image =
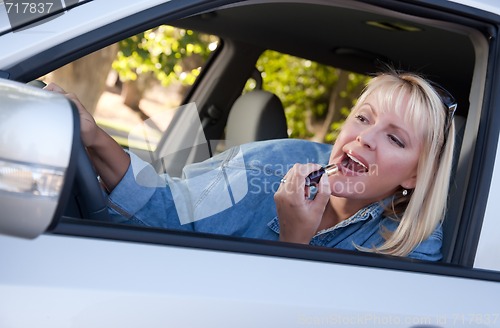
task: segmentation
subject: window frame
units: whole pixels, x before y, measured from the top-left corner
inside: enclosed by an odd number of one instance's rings
[[[149,230],[133,227],[110,226],[94,222],[76,222],[68,218],[62,218],[50,233],[75,236],[167,245],[256,254],[306,260],[321,261],[434,274],[438,274],[500,282],[500,273],[483,270],[458,267],[441,263],[427,263],[360,254],[353,256],[337,250],[321,250],[310,247],[305,248],[295,245],[275,245],[269,242],[259,241],[236,240],[232,237],[194,236],[187,233]],[[494,76],[499,76],[500,66],[497,59],[500,51],[496,37],[490,44],[488,75],[484,85],[485,95],[483,104],[476,153],[480,155],[471,168],[471,181],[475,181],[474,185],[468,187],[471,195],[467,197],[464,209],[467,221],[460,226],[459,238],[464,241],[456,263],[472,268],[482,226],[476,222],[473,229],[468,225],[473,217],[483,219],[487,202],[491,178],[495,161],[495,153],[487,150],[497,148],[500,123],[500,112],[492,110],[499,102],[497,95],[500,90],[500,79]],[[155,14],[156,9],[152,8],[128,18],[141,23],[124,33],[121,28],[122,24],[129,24],[122,20],[96,30],[36,55],[9,70],[10,78],[26,82],[36,78],[50,70],[61,66],[62,62],[67,63],[80,57],[82,51],[88,52],[97,50],[110,43],[152,27],[166,23],[166,18]],[[477,21],[487,22],[499,30],[499,18],[491,14],[484,16],[482,11],[471,10],[470,16],[463,20],[477,19]],[[183,17],[189,10],[177,6],[178,2],[172,1],[161,6],[174,8],[167,20]],[[453,3],[448,10],[452,13],[463,13],[463,7]],[[186,99],[201,97],[198,90],[193,90]],[[391,1],[391,8],[397,9],[404,5]],[[430,7],[437,6],[431,1],[422,1]],[[136,236],[130,231],[138,231]],[[81,49],[76,52],[68,49]],[[82,50],[86,44],[90,47]],[[235,98],[237,94],[228,96]]]

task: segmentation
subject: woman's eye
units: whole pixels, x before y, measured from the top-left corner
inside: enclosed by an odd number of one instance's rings
[[[405,148],[405,145],[400,139],[393,135],[388,135],[389,138],[391,142],[395,144],[397,146],[401,148]]]
[[[359,121],[363,123],[367,123],[368,121],[366,117],[360,114],[356,115],[355,118]]]

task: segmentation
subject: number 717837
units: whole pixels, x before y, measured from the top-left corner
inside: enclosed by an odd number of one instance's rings
[[[44,2],[40,3],[36,2],[4,2],[6,8],[7,14],[49,14],[54,4],[53,2]]]

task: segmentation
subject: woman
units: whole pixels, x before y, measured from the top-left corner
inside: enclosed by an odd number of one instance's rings
[[[435,232],[444,216],[449,183],[454,144],[454,126],[452,120],[456,104],[449,94],[438,95],[435,91],[446,92],[437,86],[433,87],[415,74],[382,74],[371,81],[349,116],[333,148],[329,163],[339,163],[342,173],[321,181],[317,198],[313,201],[304,200],[299,191],[304,189],[304,177],[312,168],[297,165],[286,177],[286,184],[294,184],[289,188],[280,188],[275,196],[279,214],[282,240],[306,243],[319,231],[330,228],[351,217],[360,209],[385,199],[387,206],[384,215],[394,221],[393,229],[382,226],[383,242],[369,247],[374,251],[394,255],[405,256]],[[433,238],[440,238],[437,233]],[[441,241],[436,239],[436,246]]]
[[[185,167],[183,179],[172,178],[167,175],[157,176],[152,168],[132,154],[128,154],[95,124],[93,119],[74,95],[67,95],[79,108],[82,124],[82,139],[103,182],[109,193],[108,199],[112,220],[116,222],[290,242],[354,250],[359,250],[435,261],[441,258],[442,233],[440,224],[445,212],[454,143],[453,113],[456,105],[449,94],[415,74],[390,72],[376,76],[370,81],[345,123],[334,146],[293,139],[252,143],[233,148],[206,161]],[[315,197],[308,197],[312,190],[305,185],[306,176],[329,163],[337,164],[338,172],[329,176],[323,175],[316,187]],[[65,94],[64,90],[51,83],[46,89]]]

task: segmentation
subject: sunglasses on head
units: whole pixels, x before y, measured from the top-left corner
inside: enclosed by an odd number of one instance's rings
[[[451,93],[441,86],[434,82],[430,82],[431,85],[439,96],[446,109],[446,118],[444,128],[445,138],[447,137],[455,112],[457,108],[457,103],[455,99],[451,94]]]

